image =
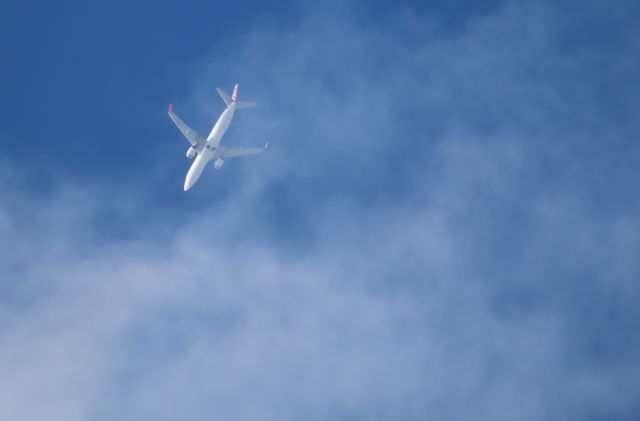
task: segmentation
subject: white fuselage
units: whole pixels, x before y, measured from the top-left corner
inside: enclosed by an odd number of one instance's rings
[[[232,120],[236,106],[235,100],[224,110],[216,122],[207,138],[206,145],[197,151],[197,155],[186,176],[184,186],[185,191],[189,190],[196,182],[202,173],[204,169],[210,160],[218,158],[218,150],[221,140]]]

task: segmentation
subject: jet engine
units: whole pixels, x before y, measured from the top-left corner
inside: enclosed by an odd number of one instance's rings
[[[196,153],[196,149],[190,146],[186,153],[186,155],[188,158],[192,158],[194,157]]]
[[[218,170],[222,168],[224,161],[222,158],[218,158],[214,163],[214,168]]]

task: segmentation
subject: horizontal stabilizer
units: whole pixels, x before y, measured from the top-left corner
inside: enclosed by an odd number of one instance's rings
[[[233,101],[232,100],[226,92],[220,88],[216,88],[219,94],[227,106],[230,106]]]
[[[258,104],[256,102],[242,101],[236,101],[237,105],[236,108],[239,109],[252,107]]]
[[[236,102],[236,108],[239,109],[252,107],[258,104],[256,102],[242,101],[236,101],[237,95],[237,83],[234,87],[234,94],[230,97],[224,90],[220,88],[216,88],[220,96],[228,107],[230,107],[232,103]]]

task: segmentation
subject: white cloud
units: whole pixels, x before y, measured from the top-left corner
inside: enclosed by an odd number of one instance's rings
[[[637,216],[593,205],[588,199],[599,187],[574,180],[576,144],[549,110],[562,109],[570,99],[555,90],[549,73],[528,72],[538,60],[554,67],[556,9],[528,5],[523,9],[512,7],[473,23],[456,38],[441,37],[426,18],[401,11],[387,28],[370,28],[330,14],[305,18],[299,26],[255,28],[236,52],[202,67],[211,79],[238,77],[243,95],[261,100],[262,108],[240,116],[228,137],[234,143],[273,141],[268,155],[230,162],[223,172],[205,175],[193,192],[206,205],[196,211],[155,208],[117,185],[60,184],[47,194],[27,193],[5,185],[0,213],[2,288],[0,307],[0,408],[11,419],[350,419],[537,419],[559,415],[577,419],[595,413],[626,415],[637,397],[639,370],[614,367],[616,357],[636,361],[614,349],[601,361],[596,354],[603,334],[590,329],[617,320],[590,314],[582,331],[579,317],[589,310],[622,305],[622,316],[638,317],[625,297],[637,297],[635,252],[640,249]],[[219,109],[211,104],[214,82],[196,76],[194,101],[208,118]],[[161,170],[126,187],[144,193],[166,175]],[[422,21],[433,38],[405,45],[407,33],[420,32]],[[582,99],[598,110],[589,90]],[[220,185],[223,197],[212,197]],[[598,293],[608,292],[606,304]]]

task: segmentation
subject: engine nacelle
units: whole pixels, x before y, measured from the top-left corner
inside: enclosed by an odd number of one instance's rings
[[[196,149],[190,146],[186,153],[186,155],[188,158],[192,158],[194,157],[196,153]]]
[[[214,163],[214,165],[215,169],[220,170],[222,167],[224,163],[224,160],[222,158],[218,158]]]

